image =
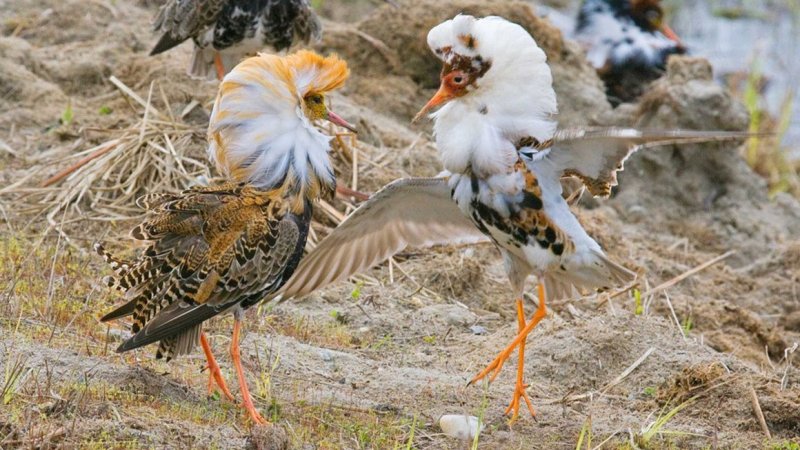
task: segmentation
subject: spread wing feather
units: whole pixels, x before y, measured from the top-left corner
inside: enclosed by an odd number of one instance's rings
[[[486,239],[468,218],[464,216],[450,196],[450,192],[445,178],[413,178],[396,180],[384,187],[363,204],[303,259],[294,274],[279,292],[282,299],[305,295],[332,282],[344,279],[383,261],[407,247],[424,247],[438,244],[476,242]]]
[[[146,197],[139,202],[149,208],[148,217],[130,233],[135,239],[149,241],[149,245],[135,261],[129,262],[113,257],[99,243],[95,248],[117,273],[108,279],[111,286],[124,291],[127,302],[102,318],[106,321],[132,314],[134,336],[120,346],[119,351],[125,351],[158,341],[163,341],[157,357],[183,353],[191,349],[203,321],[253,296],[259,297],[275,290],[292,258],[302,246],[299,242],[305,235],[301,230],[303,220],[292,214],[277,195],[240,184],[227,184],[219,186],[194,188],[178,194]]]
[[[178,45],[187,39],[198,35],[215,22],[218,15],[228,0],[168,0],[160,9],[154,23],[155,30],[164,34],[152,51],[151,55],[158,54]]]
[[[582,180],[592,194],[596,196],[606,196],[610,194],[611,187],[617,184],[616,173],[623,169],[624,161],[633,153],[641,148],[668,145],[740,140],[753,136],[753,133],[741,132],[678,130],[655,130],[624,128],[585,128],[558,130],[551,141],[547,141],[544,145],[552,147],[543,158],[549,161],[565,176],[576,176]]]

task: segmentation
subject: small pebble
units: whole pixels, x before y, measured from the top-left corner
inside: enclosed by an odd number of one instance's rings
[[[444,415],[440,418],[439,423],[440,427],[446,436],[464,440],[472,440],[479,432],[483,430],[483,425],[479,425],[479,420],[476,416],[454,415]]]
[[[330,362],[334,360],[332,353],[326,349],[322,349],[320,350],[319,351],[319,355],[322,360],[326,362]]]
[[[483,335],[488,333],[488,331],[485,327],[478,325],[472,325],[474,326],[470,326],[470,331],[475,335]]]

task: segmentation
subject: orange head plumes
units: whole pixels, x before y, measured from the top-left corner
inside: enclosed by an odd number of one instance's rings
[[[223,80],[211,115],[208,133],[210,142],[209,157],[226,177],[236,181],[245,181],[264,189],[286,186],[294,191],[318,193],[320,185],[333,186],[335,181],[328,154],[330,138],[313,126],[313,122],[323,118],[347,128],[353,128],[325,106],[325,94],[342,86],[350,73],[346,63],[334,55],[326,57],[305,50],[286,56],[263,54],[242,61]]]
[[[302,95],[313,92],[322,94],[340,88],[349,76],[349,70],[346,63],[335,55],[324,57],[314,52],[306,50],[301,50],[282,59],[287,67],[294,72],[294,78]]]

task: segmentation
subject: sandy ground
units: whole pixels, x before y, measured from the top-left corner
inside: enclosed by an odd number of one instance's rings
[[[48,225],[42,205],[64,185],[45,191],[35,187],[74,160],[76,153],[122,135],[140,119],[143,110],[108,81],[112,74],[144,99],[155,81],[153,106],[178,116],[191,103],[198,104],[179,122],[198,131],[179,142],[186,154],[203,158],[202,132],[216,85],[186,78],[189,45],[155,58],[145,56],[156,38],[148,28],[156,2],[0,0],[0,190],[0,362],[0,448],[11,448],[381,448],[462,449],[471,445],[442,435],[436,421],[443,414],[469,414],[485,418],[479,449],[575,449],[582,431],[603,448],[797,448],[800,431],[800,377],[795,350],[800,339],[800,204],[788,196],[767,197],[765,185],[743,162],[734,144],[650,149],[630,159],[612,200],[583,199],[574,211],[613,258],[644,274],[643,293],[729,251],[735,252],[715,264],[643,299],[639,309],[632,293],[606,294],[550,304],[550,314],[528,339],[526,374],[538,419],[524,416],[510,428],[502,415],[513,387],[515,365],[512,360],[491,387],[465,385],[513,336],[517,323],[499,255],[491,246],[408,251],[365,275],[294,302],[254,308],[248,316],[243,351],[258,405],[278,427],[250,429],[235,405],[206,395],[206,375],[200,353],[167,364],[153,359],[154,348],[118,356],[112,350],[128,332],[123,323],[107,327],[96,319],[117,301],[98,283],[106,268],[86,250],[100,237],[125,250],[123,237],[133,222],[120,215],[105,221],[83,201],[52,214],[64,235]],[[736,130],[747,127],[746,110],[711,80],[711,68],[702,60],[676,58],[642,103],[612,109],[602,96],[602,86],[576,46],[520,2],[430,1],[402,2],[403,8],[365,2],[324,1],[325,36],[316,48],[340,53],[351,65],[353,77],[331,103],[362,130],[357,148],[358,189],[373,191],[396,177],[434,175],[439,169],[428,123],[412,126],[408,121],[437,85],[438,63],[426,50],[424,36],[429,27],[458,12],[503,15],[526,26],[546,51],[552,65],[563,125],[632,125]],[[231,318],[210,323],[212,341],[234,390],[236,386],[227,355]],[[353,163],[336,153],[339,178],[352,183]],[[319,211],[315,231],[320,237],[336,223]]]

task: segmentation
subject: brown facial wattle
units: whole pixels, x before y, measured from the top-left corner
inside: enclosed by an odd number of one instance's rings
[[[491,62],[483,58],[479,55],[472,57],[461,55],[456,53],[451,55],[444,64],[440,76],[443,81],[450,74],[457,71],[461,72],[466,78],[466,86],[471,85],[478,79],[484,75],[491,67]]]

